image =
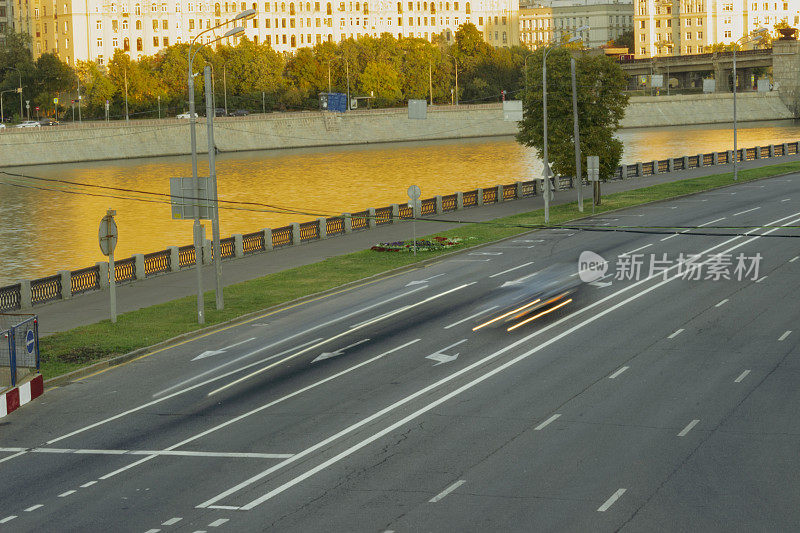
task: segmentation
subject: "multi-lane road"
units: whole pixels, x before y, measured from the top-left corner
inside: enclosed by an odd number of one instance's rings
[[[50,391],[0,423],[0,531],[293,531],[792,530],[800,528],[800,387],[800,324],[800,239],[800,208],[800,177],[781,177],[605,215],[587,223],[602,227],[633,225],[698,227],[666,234],[561,230],[540,231],[448,257],[429,266],[386,277],[270,313],[170,347],[126,365]],[[574,263],[587,250],[608,260],[607,276],[586,286],[579,301],[509,333],[503,328],[472,328],[489,314],[502,285],[556,263]]]

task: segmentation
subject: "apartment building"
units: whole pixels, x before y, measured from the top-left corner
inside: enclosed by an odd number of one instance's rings
[[[0,46],[5,45],[5,39],[4,35],[8,28],[13,27],[13,15],[12,11],[13,5],[10,0],[0,0]]]
[[[633,29],[633,1],[585,0],[553,0],[552,2],[524,5],[520,7],[520,40],[526,47],[535,48],[556,39],[565,32],[574,32],[578,27],[589,26],[588,30],[579,32],[585,47],[595,48],[605,44],[610,40],[615,39],[625,31]]]
[[[723,0],[636,0],[634,22],[635,58],[645,58],[660,56],[705,53],[710,45],[717,43],[729,44],[735,42],[760,27],[765,27],[772,31],[775,24],[783,22],[796,27],[800,21],[800,0],[781,1]]]
[[[493,46],[506,47],[519,43],[518,0],[398,1],[394,0],[348,1],[213,2],[189,0],[83,0],[7,0],[16,4],[18,27],[31,34],[34,58],[46,52],[52,52],[71,65],[78,60],[107,61],[117,48],[129,52],[133,59],[156,54],[170,45],[189,42],[200,33],[248,9],[255,9],[257,16],[244,22],[245,35],[255,42],[270,45],[275,51],[288,53],[326,41],[338,42],[347,38],[377,37],[386,32],[398,37],[417,37],[432,41],[437,34],[451,42],[460,24],[471,22],[482,31],[487,42]],[[200,38],[205,42],[215,39],[212,31]],[[235,44],[235,38],[229,38],[225,44]]]

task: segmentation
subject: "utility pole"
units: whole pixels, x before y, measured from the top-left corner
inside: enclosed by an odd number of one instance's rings
[[[129,122],[128,98],[128,90],[127,73],[127,69],[124,70],[125,84],[125,108],[126,122]]]
[[[431,107],[433,104],[432,82],[432,63],[429,59],[429,82],[430,102]]]
[[[227,64],[223,65],[223,76],[224,98],[224,105],[226,116],[228,115],[227,93],[226,76],[226,65]]]
[[[210,189],[209,199],[211,203],[212,241],[214,266],[215,270],[215,278],[216,310],[224,310],[224,301],[221,280],[221,254],[217,189],[217,183],[215,165],[215,157],[216,147],[214,142],[213,121],[215,116],[213,100],[213,85],[211,79],[211,66],[205,65],[204,72],[208,150]]]
[[[583,212],[582,174],[578,116],[577,104],[576,73],[576,60],[572,56],[571,61],[572,102],[573,106],[573,130],[575,149],[575,162],[578,197],[578,206],[579,212]]]

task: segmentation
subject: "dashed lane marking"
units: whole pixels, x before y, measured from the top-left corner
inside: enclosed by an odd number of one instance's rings
[[[435,503],[440,501],[448,495],[466,482],[466,480],[459,480],[454,483],[438,494],[429,500],[429,503]]]
[[[628,490],[624,488],[620,488],[600,506],[597,510],[599,512],[605,512]]]
[[[786,332],[779,337],[778,341],[782,341],[786,339],[792,332],[791,330],[787,330]]]
[[[684,329],[682,328],[677,330],[667,337],[668,339],[672,339],[674,338],[684,331]]]
[[[745,377],[751,372],[748,368],[748,370],[744,370],[734,381],[735,383],[739,383],[745,379]]]
[[[79,486],[82,488],[87,488],[97,483],[97,482],[98,481],[94,480],[81,485]]]
[[[23,510],[26,512],[31,512],[43,507],[43,504],[38,504],[34,505]]]
[[[218,519],[208,524],[208,527],[218,527],[224,524],[230,520],[228,519]]]
[[[628,366],[624,366],[619,369],[607,377],[610,379],[614,379],[617,377],[629,368]]]
[[[174,517],[162,523],[162,525],[167,526],[173,525],[181,521],[183,517]]]
[[[683,437],[690,432],[692,428],[698,423],[699,423],[699,419],[694,419],[679,433],[676,435],[679,437]]]
[[[18,517],[15,515],[11,515],[1,519],[0,520],[0,524],[6,523]]]
[[[559,414],[554,414],[546,420],[544,421],[534,428],[534,430],[539,431],[543,429],[562,415]]]
[[[729,301],[729,299],[723,299],[723,300],[716,304],[715,307],[720,307]]]

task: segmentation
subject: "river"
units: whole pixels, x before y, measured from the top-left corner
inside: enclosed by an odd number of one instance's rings
[[[421,186],[423,198],[528,179],[541,174],[542,166],[532,150],[517,144],[512,137],[469,139],[222,154],[216,159],[220,198],[290,208],[300,212],[332,215],[407,201],[406,190],[411,183]],[[8,185],[7,176],[0,175],[0,287],[24,278],[31,279],[56,273],[59,269],[78,269],[106,259],[99,250],[97,234],[98,223],[108,208],[116,209],[119,237],[115,257],[120,258],[191,243],[191,221],[172,220],[170,208],[163,198],[154,202],[137,201],[137,190],[169,194],[169,177],[191,175],[189,157],[166,157],[145,159],[40,166],[14,170],[31,176],[122,188],[133,192],[114,192],[54,182],[20,180],[26,187]],[[732,125],[719,124],[695,126],[620,130],[618,136],[626,146],[622,162],[627,163],[732,149]],[[277,227],[314,218],[308,215],[277,213],[265,206],[251,206],[246,209],[221,209],[221,236],[252,232],[267,227]],[[795,141],[800,137],[800,123],[793,121],[739,123],[738,142],[740,147]],[[207,171],[206,158],[201,156],[200,175]]]

